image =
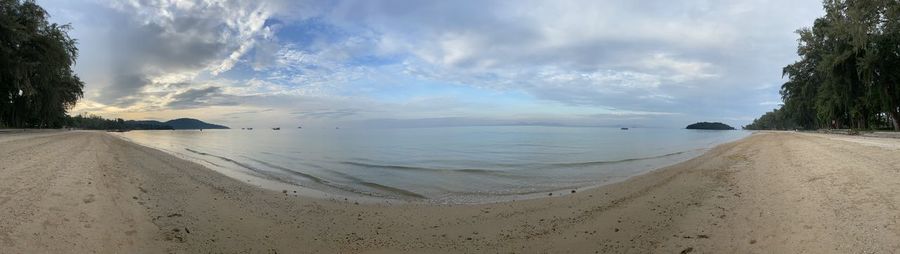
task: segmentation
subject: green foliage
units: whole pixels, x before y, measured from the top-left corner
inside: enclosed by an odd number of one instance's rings
[[[766,113],[759,118],[754,120],[753,123],[743,127],[744,129],[749,130],[790,130],[797,129],[801,126],[797,124],[785,113],[786,111],[782,109],[773,109],[775,110]]]
[[[736,129],[726,124],[718,122],[699,122],[697,123],[691,124],[686,127],[686,129],[690,129],[711,130],[732,130]]]
[[[800,60],[785,67],[782,73],[789,79],[782,87],[780,92],[785,103],[781,108],[767,113],[744,128],[753,129],[786,129],[849,128],[865,129],[891,127],[900,131],[900,91],[897,87],[900,80],[900,2],[893,0],[825,0],[824,7],[826,14],[815,21],[813,27],[797,30],[799,37],[798,53]]]
[[[83,83],[73,72],[71,68],[77,57],[76,41],[68,36],[70,26],[50,23],[46,11],[31,0],[0,0],[0,125],[11,127],[58,127],[65,124],[67,111],[83,96]]]
[[[66,126],[80,129],[103,130],[122,129],[126,129],[126,127],[123,119],[105,119],[99,116],[95,115],[79,115],[72,117],[66,117]]]
[[[65,126],[78,129],[97,130],[170,130],[174,127],[160,123],[149,123],[146,121],[126,121],[120,118],[114,119],[106,119],[96,115],[90,115],[85,114],[72,117],[65,117]]]

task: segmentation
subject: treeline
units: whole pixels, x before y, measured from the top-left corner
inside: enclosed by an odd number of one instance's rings
[[[804,128],[798,125],[789,117],[785,114],[785,110],[781,109],[776,109],[766,113],[759,118],[754,120],[750,125],[744,126],[744,129],[753,130],[783,130],[806,129],[813,129],[811,128]]]
[[[106,119],[96,115],[85,115],[79,115],[72,117],[66,116],[62,127],[76,129],[99,130],[170,130],[175,129],[171,126],[162,124],[153,124],[140,121],[127,121],[121,118],[113,119]]]
[[[744,128],[749,129],[817,129],[822,128],[889,129],[900,130],[900,106],[900,90],[897,85],[900,80],[900,0],[825,0],[823,4],[826,14],[815,20],[813,27],[798,30],[799,37],[798,55],[802,59],[783,68],[783,75],[789,79],[779,91],[784,102],[781,108],[767,113]]]
[[[75,63],[77,56],[76,40],[69,37],[67,33],[71,27],[48,22],[48,13],[32,0],[0,0],[0,126],[13,127],[60,127],[66,122],[66,113],[83,95],[83,82],[73,73],[71,66]]]

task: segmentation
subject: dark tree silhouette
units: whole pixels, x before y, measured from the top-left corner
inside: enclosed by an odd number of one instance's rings
[[[69,37],[68,32],[72,27],[49,22],[47,12],[32,0],[0,0],[0,125],[15,127],[58,127],[65,124],[67,111],[83,96],[83,82],[73,72],[71,67],[75,64],[78,52],[75,39]]]

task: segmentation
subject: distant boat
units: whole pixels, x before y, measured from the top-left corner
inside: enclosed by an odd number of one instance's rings
[[[248,130],[253,130],[253,128],[247,127],[249,128],[245,128]]]
[[[276,128],[272,128],[272,130],[280,130],[280,127],[274,127]]]
[[[629,130],[629,128],[625,127],[623,127],[619,129],[623,130]]]
[[[301,129],[302,129],[302,126],[299,126],[296,128]]]

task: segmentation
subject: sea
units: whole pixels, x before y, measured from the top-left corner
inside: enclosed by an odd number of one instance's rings
[[[357,199],[376,202],[420,202],[446,204],[467,203],[486,203],[560,195],[624,180],[636,175],[691,159],[718,145],[748,136],[750,132],[737,130],[727,131],[648,128],[562,127],[522,126],[480,126],[476,127],[409,128],[389,128],[373,129],[351,128],[333,129],[329,128],[226,130],[133,131],[115,134],[122,138],[195,162],[246,183],[291,194],[333,199]]]

